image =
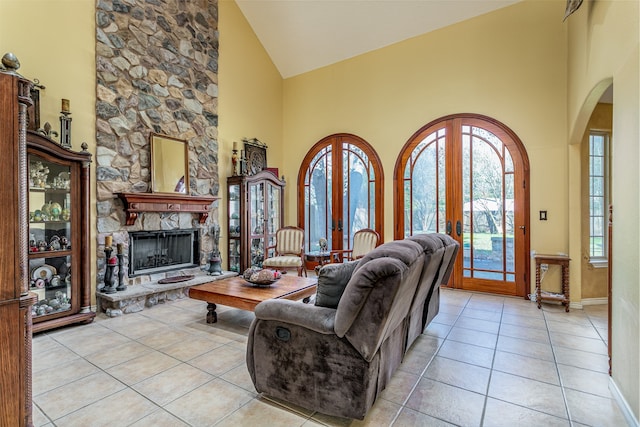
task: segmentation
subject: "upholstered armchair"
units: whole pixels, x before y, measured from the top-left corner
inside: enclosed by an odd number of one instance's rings
[[[332,250],[330,253],[330,262],[343,262],[343,260],[352,261],[361,258],[366,254],[372,250],[378,245],[380,238],[379,234],[374,229],[365,228],[355,232],[353,239],[353,244],[351,249],[341,250]]]
[[[276,230],[276,242],[274,246],[269,246],[265,254],[269,253],[271,249],[275,249],[275,256],[263,260],[263,267],[278,270],[283,270],[294,269],[298,271],[298,276],[307,275],[304,265],[304,230],[300,228],[292,226],[287,226]]]

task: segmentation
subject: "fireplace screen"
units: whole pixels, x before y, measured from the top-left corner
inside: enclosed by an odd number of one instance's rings
[[[162,272],[195,266],[199,252],[198,229],[186,230],[156,231],[133,232],[129,233],[130,243],[129,276]]]

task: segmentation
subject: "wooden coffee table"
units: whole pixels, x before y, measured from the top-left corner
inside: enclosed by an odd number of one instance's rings
[[[206,319],[207,323],[217,323],[216,303],[245,310],[254,311],[255,306],[261,302],[270,299],[280,298],[292,300],[306,299],[315,294],[316,290],[317,279],[285,274],[282,278],[268,287],[257,287],[253,286],[239,276],[218,280],[194,286],[189,289],[189,297],[195,299],[208,302]]]

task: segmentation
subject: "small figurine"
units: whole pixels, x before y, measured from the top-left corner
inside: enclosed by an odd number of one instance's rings
[[[55,235],[51,237],[49,244],[49,250],[55,251],[56,250],[60,250],[61,248],[61,240],[59,236]]]

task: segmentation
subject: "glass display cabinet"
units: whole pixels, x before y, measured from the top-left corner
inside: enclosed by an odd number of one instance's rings
[[[91,156],[83,143],[83,152],[75,152],[63,147],[39,133],[28,131],[27,136],[28,189],[28,234],[29,291],[37,295],[38,300],[32,307],[33,331],[37,332],[73,323],[90,323],[96,315],[90,309],[90,292],[91,286],[89,248],[89,172]]]
[[[252,266],[261,267],[267,248],[275,244],[275,233],[282,226],[283,210],[283,199],[285,182],[269,171],[263,171],[251,176],[233,176],[227,178],[228,222],[228,270],[240,273]],[[266,255],[273,256],[272,252]]]

